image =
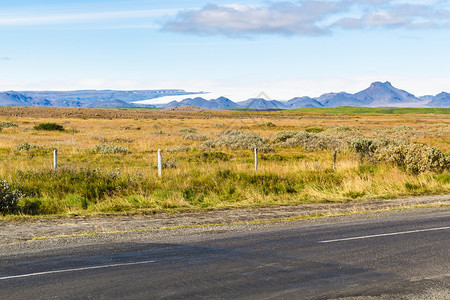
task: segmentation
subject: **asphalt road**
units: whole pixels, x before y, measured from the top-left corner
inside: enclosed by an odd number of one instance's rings
[[[350,299],[441,299],[450,299],[449,286],[450,211],[443,210],[418,214],[369,216],[355,218],[349,217],[328,219],[316,222],[292,222],[281,224],[230,226],[180,230],[39,241],[0,247],[0,299],[181,299],[329,299],[355,297]]]

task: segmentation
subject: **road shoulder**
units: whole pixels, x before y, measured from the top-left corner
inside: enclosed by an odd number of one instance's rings
[[[292,206],[271,207],[251,209],[237,209],[171,214],[164,213],[152,215],[124,215],[86,216],[47,218],[19,221],[0,221],[0,245],[19,243],[39,238],[50,238],[77,235],[89,235],[105,233],[135,232],[187,227],[195,227],[213,225],[277,222],[302,219],[310,219],[320,217],[354,214],[362,214],[372,212],[432,207],[437,207],[441,210],[450,210],[450,195],[440,195],[438,196],[428,196],[393,199],[379,199],[358,201],[343,203],[327,203],[307,204]]]

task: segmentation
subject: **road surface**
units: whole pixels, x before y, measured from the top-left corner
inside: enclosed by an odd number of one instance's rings
[[[369,216],[333,218],[312,222],[298,221],[280,224],[240,225],[126,234],[44,240],[0,247],[0,299],[181,299],[337,299],[450,299],[449,286],[450,210],[445,209],[400,215],[381,214],[377,217]]]

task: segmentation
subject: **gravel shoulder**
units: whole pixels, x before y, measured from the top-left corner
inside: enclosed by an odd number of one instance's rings
[[[316,214],[327,215],[336,215],[348,213],[358,213],[425,206],[441,206],[441,210],[450,210],[450,195],[439,195],[393,199],[377,199],[357,201],[345,203],[334,203],[304,204],[300,205],[249,209],[236,209],[172,214],[162,213],[151,215],[120,215],[88,216],[41,218],[19,221],[0,221],[0,245],[5,245],[24,242],[41,237],[55,237],[81,234],[155,230],[188,226],[199,226],[204,225],[280,221],[295,218],[308,217]]]

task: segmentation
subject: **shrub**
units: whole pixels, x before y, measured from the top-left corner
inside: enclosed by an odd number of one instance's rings
[[[121,146],[117,145],[116,145],[100,144],[102,145],[97,145],[93,148],[87,150],[93,153],[108,154],[130,154],[131,152],[130,150]]]
[[[185,129],[180,129],[179,132],[182,133],[197,133],[197,129],[193,128],[183,128]]]
[[[436,148],[417,143],[410,143],[387,139],[371,139],[365,138],[363,139],[355,139],[349,143],[349,147],[357,153],[360,157],[361,161],[368,158],[374,161],[385,161],[405,168],[408,172],[417,173],[430,171],[437,172],[442,172],[450,170],[450,156]]]
[[[6,121],[0,121],[0,128],[1,128],[4,127],[2,128],[18,127],[18,125],[14,123]]]
[[[267,122],[260,125],[262,127],[275,127],[277,126],[273,123],[271,122]]]
[[[338,126],[336,127],[335,127],[331,129],[332,131],[341,132],[348,132],[354,130],[351,127],[347,126]]]
[[[205,135],[197,133],[191,133],[193,134],[188,134],[184,136],[183,137],[184,140],[201,141],[203,141],[207,140],[207,137]]]
[[[427,146],[420,144],[411,144],[405,156],[404,163],[408,171],[415,173],[424,172],[429,171],[442,172],[450,170],[450,156],[446,155],[438,149],[433,147]]]
[[[65,205],[69,208],[73,208],[80,207],[83,209],[87,209],[89,205],[89,202],[84,198],[78,195],[74,194],[69,194],[65,197],[64,201]]]
[[[95,138],[101,141],[99,142],[106,143],[133,143],[134,141],[134,139],[130,138],[126,138],[118,137],[110,139],[103,137],[99,138]]]
[[[13,190],[10,185],[6,180],[0,180],[0,213],[4,214],[7,213],[13,212],[17,209],[17,205],[20,198],[23,196],[21,192],[16,190]]]
[[[188,146],[176,146],[178,147],[168,148],[164,151],[171,153],[176,152],[187,152],[191,151],[192,148]]]
[[[37,198],[24,198],[18,202],[18,209],[21,213],[29,215],[55,214],[63,211],[57,201],[53,200]]]
[[[209,140],[204,143],[202,148],[208,148],[223,147],[233,149],[252,149],[257,148],[264,152],[267,147],[267,143],[265,139],[262,138],[258,135],[249,133],[245,133],[240,131],[227,130],[221,134],[217,140]]]
[[[324,150],[328,148],[329,148],[327,140],[321,136],[317,134],[309,133],[304,131],[300,131],[290,139],[286,140],[285,145],[285,146],[292,147],[302,146],[305,150],[312,151]]]
[[[37,145],[25,143],[23,144],[16,145],[15,150],[20,151],[27,151],[35,149],[43,150],[44,148],[44,147]]]
[[[271,141],[276,144],[283,147],[302,147],[306,150],[311,151],[323,150],[329,148],[333,148],[332,143],[333,145],[334,140],[330,138],[317,134],[304,131],[283,131],[276,134],[271,137]]]
[[[311,132],[303,131],[282,131],[275,134],[270,138],[271,143],[275,144],[282,147],[302,147],[308,151],[314,151],[330,149],[338,149],[346,145],[347,141],[355,137],[356,132],[352,131],[348,132],[345,131],[339,132],[332,130],[321,131],[321,129],[313,128]]]
[[[44,213],[44,212],[43,208],[42,210],[43,202],[40,198],[25,198],[18,206],[19,210],[23,213],[29,215],[36,215]]]
[[[270,142],[274,144],[277,144],[285,142],[289,139],[295,136],[299,131],[295,131],[291,130],[292,131],[281,131],[274,134],[270,137]]]
[[[324,129],[320,127],[309,127],[311,128],[306,128],[305,131],[309,133],[317,133],[322,132],[326,129]]]
[[[42,123],[34,127],[34,129],[37,130],[54,131],[63,131],[65,130],[63,126],[55,123]]]
[[[353,139],[349,144],[349,148],[351,149],[358,154],[360,158],[360,162],[362,163],[365,159],[374,157],[374,154],[377,148],[372,139],[364,138]]]
[[[200,162],[210,162],[229,161],[232,157],[232,155],[226,154],[228,153],[218,152],[204,152],[189,158],[189,161]]]
[[[162,169],[173,169],[177,168],[178,164],[177,161],[168,159],[168,160],[163,159],[162,162]],[[154,166],[155,170],[156,168],[157,170],[158,166],[156,163]]]
[[[140,130],[142,129],[138,126],[126,125],[119,128],[122,130]]]

